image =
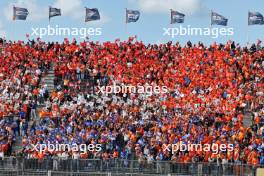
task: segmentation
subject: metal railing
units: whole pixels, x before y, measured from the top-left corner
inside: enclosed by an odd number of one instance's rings
[[[262,166],[256,166],[241,164],[236,164],[232,163],[228,164],[206,163],[178,163],[171,161],[160,161],[146,162],[148,161],[140,162],[137,160],[115,159],[108,160],[94,159],[81,159],[77,160],[73,159],[47,159],[41,160],[35,159],[13,158],[5,158],[0,161],[0,175],[6,175],[1,172],[10,172],[19,173],[28,172],[28,173],[37,171],[46,175],[49,171],[52,173],[58,173],[62,172],[71,173],[99,173],[128,173],[132,174],[136,173],[149,174],[162,174],[166,175],[171,174],[191,175],[195,174],[202,175],[250,175],[255,176],[256,168]]]

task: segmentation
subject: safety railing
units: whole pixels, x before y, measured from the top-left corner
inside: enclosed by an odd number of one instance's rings
[[[255,166],[243,164],[239,164],[231,163],[227,164],[209,163],[181,163],[170,161],[155,161],[151,162],[134,160],[118,159],[105,160],[97,159],[45,159],[41,160],[35,159],[13,158],[5,158],[0,161],[0,171],[26,172],[35,171],[44,172],[46,175],[48,171],[53,173],[57,172],[82,173],[94,172],[109,173],[127,173],[134,174],[132,173],[153,174],[171,174],[192,175],[194,174],[203,175],[250,175],[254,176],[257,168],[263,166]]]

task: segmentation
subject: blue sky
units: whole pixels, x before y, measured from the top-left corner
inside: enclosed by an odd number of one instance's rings
[[[196,43],[201,41],[207,44],[214,42],[225,42],[230,39],[245,45],[247,40],[254,43],[257,39],[264,40],[264,25],[254,26],[247,26],[247,15],[248,11],[257,11],[264,14],[264,0],[93,0],[5,0],[0,0],[1,13],[0,24],[0,34],[5,36],[6,39],[15,40],[26,40],[26,34],[32,34],[32,28],[52,26],[59,25],[59,27],[76,27],[80,28],[85,27],[102,28],[102,36],[90,36],[91,40],[103,42],[104,41],[113,41],[118,38],[124,40],[133,35],[138,35],[138,40],[142,40],[146,43],[163,43],[171,40],[174,42],[179,41],[183,44],[189,40]],[[229,19],[228,26],[234,28],[234,36],[223,36],[216,39],[208,36],[178,36],[174,38],[167,36],[163,36],[163,28],[172,27],[179,27],[179,24],[170,25],[170,13],[169,9],[173,9],[186,14],[185,23],[181,25],[187,27],[188,24],[192,27],[210,27],[210,11],[212,10],[224,16]],[[12,6],[27,7],[30,13],[26,21],[12,21]],[[85,10],[84,7],[94,8],[98,8],[101,15],[100,21],[84,23]],[[136,23],[125,24],[125,8],[131,9],[140,10],[141,14],[139,21]],[[48,19],[48,6],[51,6],[62,9],[62,16],[52,18],[50,23]],[[66,36],[46,36],[42,39],[48,41],[62,41]]]

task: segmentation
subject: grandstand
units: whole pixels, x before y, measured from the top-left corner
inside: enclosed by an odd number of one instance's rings
[[[185,45],[170,42],[158,45],[147,45],[132,38],[126,41],[95,43],[91,41],[78,42],[66,40],[62,43],[46,43],[40,40],[23,42],[1,40],[0,85],[0,113],[1,117],[0,144],[0,155],[3,159],[0,167],[9,171],[0,171],[0,175],[21,173],[28,174],[59,175],[67,172],[74,172],[78,175],[84,175],[88,172],[95,175],[100,171],[101,175],[113,173],[150,174],[213,174],[239,175],[254,174],[257,168],[264,164],[263,154],[264,116],[263,101],[264,49],[259,42],[249,47],[243,47],[231,41],[224,44],[216,43],[206,46],[202,43],[194,44],[189,42]],[[169,90],[165,93],[150,93],[127,92],[105,94],[98,91],[99,87],[112,85],[149,86],[164,86]],[[218,146],[232,144],[232,150],[216,151],[205,151],[201,149],[193,151],[179,151],[171,152],[164,147],[178,142]],[[54,144],[79,145],[100,144],[101,151],[50,150],[46,147],[40,150],[43,145]],[[34,173],[37,169],[40,173]]]

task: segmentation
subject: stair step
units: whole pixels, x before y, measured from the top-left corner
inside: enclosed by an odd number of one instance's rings
[[[44,83],[52,83],[53,85],[54,80],[44,80],[46,81],[43,80]]]
[[[23,148],[22,145],[22,137],[21,136],[17,136],[16,138],[16,142],[15,143],[12,147],[12,151],[14,152],[15,151],[21,150]]]
[[[44,80],[45,79],[54,79],[56,77],[52,76],[45,76]]]
[[[246,127],[250,127],[252,124],[252,119],[253,117],[251,113],[246,113],[243,120],[243,123]]]
[[[44,77],[55,77],[54,74],[48,74]]]
[[[51,78],[47,78],[43,79],[43,81],[48,80],[52,80],[53,81],[55,79]]]
[[[45,84],[46,85],[49,92],[52,92],[54,89],[54,77],[55,79],[54,70],[52,69],[50,70],[46,73],[44,77],[42,77],[41,82],[41,84]]]

